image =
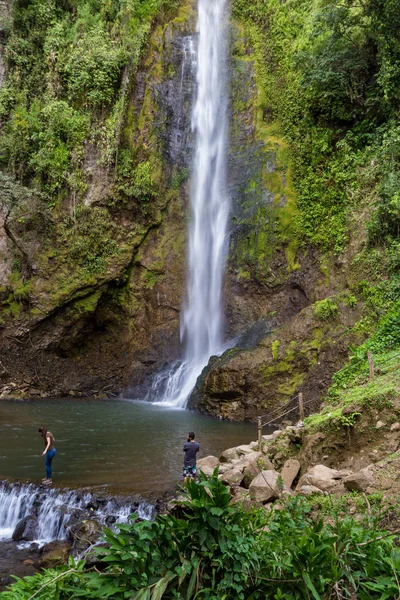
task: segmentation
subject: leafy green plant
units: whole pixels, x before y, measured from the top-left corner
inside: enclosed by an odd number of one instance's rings
[[[261,509],[244,512],[240,505],[230,506],[230,490],[219,482],[217,469],[209,480],[201,473],[199,484],[189,480],[183,501],[172,514],[159,517],[153,522],[139,522],[133,517],[131,523],[119,525],[119,531],[104,530],[105,547],[97,549],[98,563],[95,569],[73,561],[66,567],[18,580],[1,596],[6,600],[19,600],[33,594],[40,600],[68,600],[74,598],[161,600],[203,598],[207,600],[264,600],[268,598],[330,600],[333,588],[344,598],[356,595],[361,600],[389,600],[399,593],[396,572],[400,564],[400,553],[395,543],[395,536],[380,530],[378,524],[381,515],[379,502],[371,504],[373,512],[357,520],[347,514],[345,500],[325,504],[318,508],[318,499],[306,500],[298,497],[281,500],[281,510],[267,512]],[[328,523],[324,523],[323,516],[330,515]]]
[[[327,320],[335,318],[339,313],[339,308],[337,304],[330,298],[325,299],[315,303],[313,313],[315,317],[321,320]]]

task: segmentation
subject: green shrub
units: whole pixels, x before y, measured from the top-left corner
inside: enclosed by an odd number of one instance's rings
[[[335,318],[339,313],[339,308],[337,304],[330,298],[326,298],[326,299],[316,302],[314,306],[313,313],[315,317],[321,320],[329,320]]]
[[[316,510],[315,502],[293,497],[283,502],[282,510],[266,512],[262,509],[246,512],[238,505],[230,506],[230,491],[218,479],[217,469],[209,480],[201,474],[199,484],[189,481],[180,513],[158,517],[154,522],[133,522],[119,526],[119,531],[104,530],[105,547],[98,549],[99,562],[96,568],[85,568],[83,561],[76,564],[71,560],[68,566],[19,580],[1,595],[6,600],[22,600],[34,594],[40,600],[83,598],[149,600],[159,600],[203,598],[207,600],[263,600],[271,598],[283,600],[329,600],[333,588],[343,598],[355,596],[361,600],[389,600],[398,594],[397,572],[400,566],[400,553],[395,543],[395,536],[379,531],[380,512],[357,519],[349,515],[342,503],[332,503],[331,511],[324,502],[323,513],[331,516],[327,524]]]

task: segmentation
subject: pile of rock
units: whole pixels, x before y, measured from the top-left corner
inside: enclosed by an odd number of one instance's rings
[[[263,436],[261,447],[255,442],[226,450],[219,457],[209,456],[198,461],[197,465],[199,469],[209,476],[213,474],[214,470],[218,467],[218,476],[220,480],[231,488],[232,503],[240,501],[249,504],[268,504],[285,495],[299,494],[308,496],[314,494],[331,494],[340,495],[353,491],[374,491],[374,482],[373,471],[369,466],[355,474],[349,470],[338,470],[330,468],[322,464],[318,464],[301,474],[302,466],[297,458],[290,458],[286,460],[281,468],[277,468],[276,461],[272,462],[268,455],[269,451],[269,444],[275,441],[283,433],[278,431],[268,436]]]

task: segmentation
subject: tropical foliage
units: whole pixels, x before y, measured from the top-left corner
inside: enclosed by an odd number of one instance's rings
[[[378,508],[375,515],[358,520],[349,515],[345,501],[319,504],[297,498],[284,501],[279,510],[258,509],[248,512],[239,505],[230,506],[230,491],[218,480],[217,470],[210,479],[201,476],[199,485],[190,481],[179,513],[159,517],[153,522],[137,522],[134,517],[131,523],[119,526],[119,531],[104,530],[105,547],[98,551],[99,561],[95,569],[89,567],[82,561],[75,563],[72,559],[67,567],[19,580],[1,597],[5,600],[25,600],[31,596],[41,600],[65,600],[75,598],[150,600],[170,599],[243,600],[283,600],[351,598],[362,600],[388,600],[397,597],[400,591],[397,577],[400,567],[400,552],[393,535],[379,529],[381,515]]]
[[[11,19],[5,30],[5,54],[9,73],[7,81],[0,91],[0,120],[2,131],[0,142],[0,165],[24,183],[41,188],[50,195],[71,192],[79,196],[86,191],[82,168],[88,145],[95,148],[107,168],[116,162],[120,133],[125,120],[127,92],[133,80],[154,19],[163,11],[171,10],[178,4],[176,0],[129,0],[123,3],[105,0],[79,0],[75,2],[62,2],[58,0],[18,0],[11,5]]]

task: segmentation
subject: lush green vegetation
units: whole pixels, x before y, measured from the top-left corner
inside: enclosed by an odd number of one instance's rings
[[[1,597],[5,600],[24,600],[33,595],[39,600],[63,600],[75,598],[87,598],[147,600],[173,599],[246,600],[286,600],[346,598],[356,597],[362,600],[389,600],[399,596],[397,573],[400,568],[400,552],[396,545],[395,536],[380,529],[379,524],[383,515],[379,508],[379,501],[369,504],[369,514],[360,520],[348,515],[347,502],[308,501],[298,498],[285,500],[282,510],[266,511],[262,508],[246,513],[240,505],[230,506],[230,491],[218,480],[216,471],[211,479],[202,476],[199,486],[190,481],[180,516],[170,515],[159,517],[153,522],[134,522],[120,526],[120,532],[105,530],[106,547],[97,550],[100,561],[95,569],[86,566],[82,560],[76,563],[71,559],[68,566],[19,580]]]
[[[245,23],[255,49],[260,90],[258,107],[262,120],[279,121],[290,144],[294,168],[294,179],[298,194],[299,222],[301,233],[308,242],[339,252],[345,248],[350,228],[349,215],[362,203],[369,200],[371,219],[369,230],[370,244],[397,243],[400,136],[397,120],[400,97],[400,53],[397,41],[400,33],[399,0],[367,0],[361,3],[356,0],[291,0],[284,5],[278,0],[234,0],[234,15]]]
[[[5,54],[9,71],[7,82],[0,92],[0,116],[2,131],[0,142],[0,165],[24,183],[35,186],[47,192],[51,197],[72,194],[79,198],[86,190],[85,178],[82,172],[84,159],[90,148],[106,170],[116,165],[126,115],[129,92],[153,21],[178,5],[177,0],[149,0],[118,2],[111,0],[75,0],[64,2],[57,0],[18,0],[12,3],[10,22],[6,26]],[[144,166],[134,177],[132,193],[142,194],[143,177],[147,177]]]

